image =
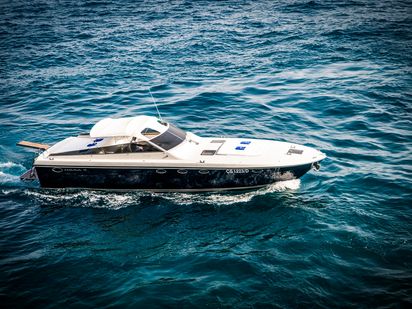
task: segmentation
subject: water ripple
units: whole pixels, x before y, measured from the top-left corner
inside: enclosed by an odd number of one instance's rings
[[[409,1],[291,1],[142,1],[27,2],[0,2],[0,155],[0,284],[2,303],[11,307],[77,306],[266,307],[403,307],[410,303],[411,259],[412,143],[411,7]],[[301,143],[323,150],[328,156],[319,172],[307,174],[301,181],[283,182],[256,191],[200,194],[66,190],[42,190],[35,184],[22,183],[18,178],[31,165],[34,154],[14,146],[21,139],[52,143],[70,135],[89,130],[92,124],[104,117],[120,117],[138,114],[157,115],[147,90],[151,88],[163,117],[199,135],[248,136]]]

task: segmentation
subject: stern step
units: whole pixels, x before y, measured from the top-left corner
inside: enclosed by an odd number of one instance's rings
[[[31,169],[27,171],[19,177],[23,181],[32,181],[37,180],[37,175],[35,169],[36,168],[31,168]]]

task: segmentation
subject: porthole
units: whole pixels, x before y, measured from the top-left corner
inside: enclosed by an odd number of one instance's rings
[[[201,174],[207,174],[210,172],[207,170],[199,170],[198,172]]]
[[[165,174],[167,171],[164,169],[158,169],[157,168],[156,173],[161,174]]]
[[[181,174],[184,175],[182,174],[187,174],[188,171],[183,169],[179,169],[178,171],[177,169],[177,173]]]
[[[56,173],[60,173],[64,170],[61,168],[53,168],[52,171]]]

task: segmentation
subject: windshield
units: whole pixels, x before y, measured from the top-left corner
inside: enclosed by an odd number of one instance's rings
[[[149,141],[153,143],[166,150],[169,150],[175,147],[184,141],[186,137],[186,132],[178,128],[171,124],[169,124],[169,127],[165,132]]]

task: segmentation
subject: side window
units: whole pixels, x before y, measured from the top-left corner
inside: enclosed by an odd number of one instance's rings
[[[99,148],[97,149],[101,150],[97,153],[93,153],[96,154],[113,154],[126,153],[130,152],[130,144],[122,144],[118,145],[111,146]]]
[[[137,142],[133,142],[129,143],[110,146],[97,148],[81,149],[83,150],[52,154],[56,156],[65,155],[94,155],[117,154],[128,153],[151,152],[160,152],[157,148],[144,141]]]
[[[144,141],[141,141],[137,142],[132,142],[130,145],[130,152],[134,152],[132,153],[139,152],[156,152],[161,151],[156,148],[148,143]]]
[[[134,141],[130,143],[100,148],[103,151],[98,153],[100,154],[127,153],[151,152],[155,152],[159,151],[159,150],[148,143],[144,141]]]
[[[153,129],[149,128],[145,128],[145,129],[141,131],[141,134],[148,137],[152,137],[156,136],[160,134],[161,133]]]

